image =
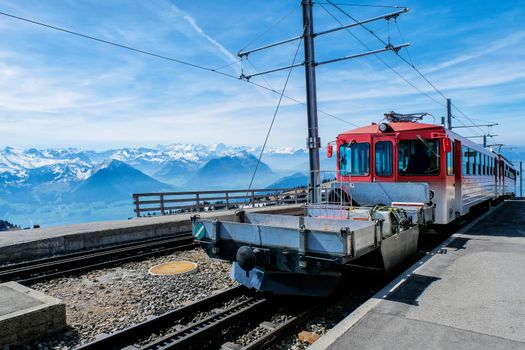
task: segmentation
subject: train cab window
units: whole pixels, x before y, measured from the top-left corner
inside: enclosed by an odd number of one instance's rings
[[[418,139],[416,140],[400,140],[398,147],[398,170],[400,175],[439,175],[439,140]]]
[[[339,162],[341,174],[343,176],[367,176],[370,172],[370,143],[352,143],[350,144],[341,144],[339,151],[340,158]]]
[[[447,175],[454,175],[454,160],[455,156],[454,154],[455,150],[454,145],[454,141],[451,141],[451,147],[452,151],[447,153],[446,157],[447,171]]]
[[[392,175],[392,151],[393,147],[391,141],[380,141],[375,144],[375,171],[377,176],[388,176]]]

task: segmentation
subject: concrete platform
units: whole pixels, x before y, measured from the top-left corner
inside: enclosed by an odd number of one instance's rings
[[[58,331],[66,326],[66,308],[64,303],[57,299],[23,286],[15,282],[9,282],[0,284],[0,346],[23,344],[39,338],[48,333]]]
[[[191,231],[191,225],[190,218],[193,213],[162,216],[138,218],[130,220],[103,222],[99,222],[35,229],[0,232],[0,265],[10,262],[39,258],[96,248],[121,243]],[[252,209],[247,210],[251,211],[273,213],[296,213],[301,211],[302,205],[284,205]],[[198,213],[201,217],[223,215],[233,215],[235,210],[207,212]]]
[[[509,200],[493,209],[448,240],[431,254],[418,263],[360,307],[310,347],[309,350],[329,349],[525,349],[525,200]]]

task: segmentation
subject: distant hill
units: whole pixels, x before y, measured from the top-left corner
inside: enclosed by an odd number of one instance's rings
[[[164,163],[159,170],[152,174],[153,177],[157,179],[173,185],[179,185],[183,183],[187,180],[190,175],[196,171],[198,167],[198,163],[185,160],[171,160]]]
[[[0,220],[0,231],[7,231],[16,229],[20,229],[20,227],[13,224],[8,221],[2,220]]]
[[[257,163],[257,158],[253,155],[247,152],[240,152],[238,155],[224,156],[210,160],[201,168],[196,173],[185,185],[186,187],[193,188],[233,189],[238,188],[247,188]],[[277,179],[278,175],[273,172],[263,161],[259,166],[253,187],[266,187],[266,185]]]
[[[94,202],[98,201],[109,202],[121,200],[131,200],[132,193],[145,192],[155,192],[169,190],[173,190],[173,187],[169,185],[156,180],[121,161],[111,159],[94,169],[94,173],[89,178],[82,182],[69,195],[69,200],[79,202]]]
[[[298,172],[289,176],[283,177],[268,186],[267,188],[289,188],[307,186],[309,181],[308,177],[305,174]]]

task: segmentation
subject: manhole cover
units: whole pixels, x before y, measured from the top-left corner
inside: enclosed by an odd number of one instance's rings
[[[197,272],[197,264],[193,262],[188,261],[184,261],[176,261],[165,263],[151,267],[149,270],[149,274],[154,275],[177,275],[188,274],[192,273]]]

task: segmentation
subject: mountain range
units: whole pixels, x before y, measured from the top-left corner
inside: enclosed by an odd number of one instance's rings
[[[101,151],[83,150],[75,148],[45,149],[28,149],[24,150],[7,147],[0,151],[0,217],[25,226],[34,224],[51,225],[89,221],[123,219],[133,215],[131,193],[147,192],[247,188],[257,164],[260,149],[246,146],[230,146],[222,144],[208,146],[199,144],[173,144],[147,148],[124,148]],[[303,186],[307,182],[308,156],[306,149],[282,148],[269,148],[264,152],[251,188]],[[328,161],[323,155],[322,164]]]

